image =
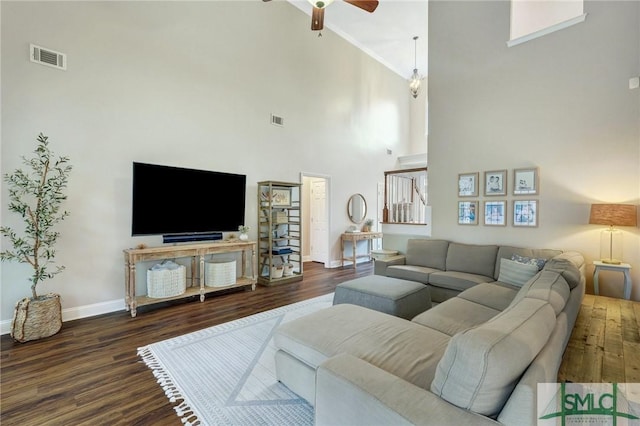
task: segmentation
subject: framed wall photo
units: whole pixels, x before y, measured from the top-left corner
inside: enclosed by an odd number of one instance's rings
[[[538,206],[539,208],[538,200],[513,200],[513,227],[538,227]]]
[[[484,206],[484,225],[493,226],[506,226],[506,201],[485,201]]]
[[[458,175],[458,197],[478,197],[478,184],[479,172],[474,173],[464,173]]]
[[[271,206],[291,206],[291,188],[273,188],[271,195]]]
[[[513,195],[534,195],[539,193],[539,177],[537,168],[514,169],[514,174]]]
[[[503,196],[507,195],[507,170],[499,170],[495,171],[486,171],[484,174],[484,196]]]
[[[458,204],[458,224],[463,225],[478,225],[478,201],[459,201]]]

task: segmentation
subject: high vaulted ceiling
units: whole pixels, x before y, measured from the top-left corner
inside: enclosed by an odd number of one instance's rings
[[[417,45],[417,66],[420,74],[426,75],[427,71],[428,0],[380,0],[377,8],[373,13],[369,13],[340,0],[336,0],[325,8],[324,27],[335,32],[367,53],[401,76],[408,79],[412,74],[414,66],[414,36],[418,36]],[[311,16],[312,5],[305,0],[286,0]],[[311,23],[309,18],[309,29]]]

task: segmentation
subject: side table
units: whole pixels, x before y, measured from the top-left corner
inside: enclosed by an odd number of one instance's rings
[[[630,299],[632,283],[630,273],[631,265],[626,263],[616,264],[611,264],[605,263],[601,261],[592,261],[595,267],[593,275],[593,279],[594,291],[595,295],[599,295],[599,286],[598,275],[601,270],[605,270],[618,272],[622,272],[624,276],[624,298],[628,300]]]
[[[366,232],[346,232],[341,235],[341,245],[342,267],[344,267],[345,260],[353,262],[354,271],[357,269],[357,259],[360,258],[365,257],[371,260],[371,240],[382,238],[383,236],[382,232]],[[367,253],[363,255],[357,255],[356,250],[357,242],[363,240],[367,240]],[[345,246],[345,242],[351,242],[352,248],[352,256],[347,256],[344,254]]]

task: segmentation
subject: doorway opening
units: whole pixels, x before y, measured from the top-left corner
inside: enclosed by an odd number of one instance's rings
[[[303,240],[302,255],[303,261],[309,261],[323,263],[326,269],[330,267],[329,245],[330,215],[330,176],[302,172],[301,179],[303,184],[302,188],[303,224]]]

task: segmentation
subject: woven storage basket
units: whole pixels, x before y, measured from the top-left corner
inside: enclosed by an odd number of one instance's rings
[[[12,323],[11,332],[11,337],[17,341],[23,342],[40,339],[51,336],[59,332],[62,326],[62,321],[60,295],[51,293],[46,295],[37,297],[37,299],[25,298],[17,302]]]
[[[216,261],[210,261],[205,263],[205,286],[212,287],[222,287],[236,284],[236,260],[231,261],[227,260],[222,261],[218,260]]]
[[[150,298],[163,298],[177,296],[183,294],[186,290],[186,268],[184,265],[180,265],[177,269],[147,270],[147,296]]]

